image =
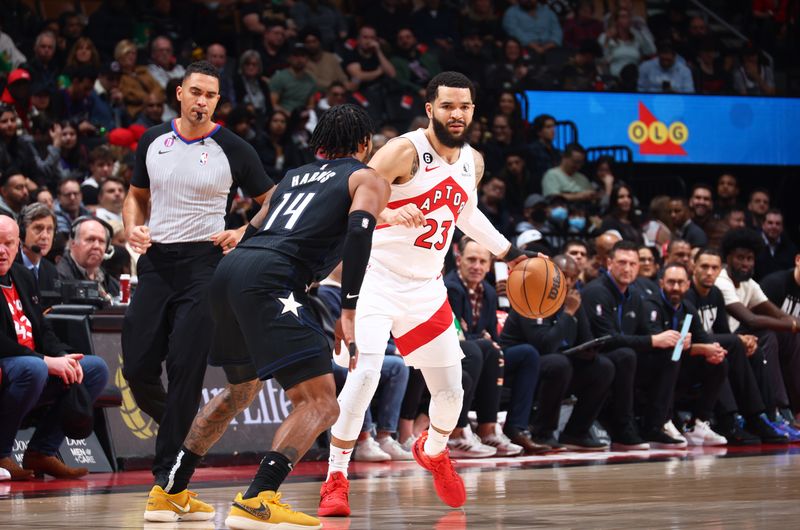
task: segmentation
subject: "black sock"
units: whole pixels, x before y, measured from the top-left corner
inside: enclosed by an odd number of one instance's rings
[[[162,487],[166,493],[172,494],[180,492],[187,489],[196,467],[203,457],[194,453],[182,446],[177,455],[173,466],[167,475],[156,478],[156,484]]]
[[[286,456],[279,452],[271,451],[265,455],[261,462],[255,478],[243,496],[244,500],[255,497],[262,491],[277,491],[280,486],[291,471],[293,467],[292,463]]]

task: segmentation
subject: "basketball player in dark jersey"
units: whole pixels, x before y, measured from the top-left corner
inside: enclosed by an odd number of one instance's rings
[[[249,489],[236,497],[226,522],[228,528],[272,528],[281,522],[304,528],[320,528],[319,519],[292,510],[280,500],[279,487],[319,434],[329,428],[339,415],[329,347],[320,325],[309,309],[306,286],[325,277],[343,259],[342,316],[337,326],[337,346],[342,338],[355,354],[354,331],[355,307],[370,252],[372,235],[378,214],[385,208],[389,195],[389,184],[363,163],[371,150],[372,127],[368,115],[360,106],[340,105],[324,113],[309,142],[322,159],[288,172],[276,189],[268,206],[253,219],[238,247],[222,260],[211,283],[211,304],[217,328],[209,364],[224,367],[229,384],[198,413],[165,484],[157,484],[159,498],[184,492],[199,460],[222,435],[232,418],[247,406],[261,389],[261,381],[274,377],[292,402],[293,410],[275,433],[271,450],[266,454]],[[146,520],[190,520],[192,498],[183,509],[167,502],[148,503]]]

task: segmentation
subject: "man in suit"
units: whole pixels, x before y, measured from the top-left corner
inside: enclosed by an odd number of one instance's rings
[[[18,253],[17,262],[23,264],[35,277],[39,291],[53,291],[58,274],[55,265],[44,257],[49,253],[53,245],[55,229],[57,222],[54,212],[44,204],[36,202],[28,205],[21,210],[19,218],[19,234],[22,251]]]
[[[109,224],[95,217],[84,216],[73,221],[67,251],[57,266],[58,276],[63,280],[85,280],[97,282],[101,296],[110,301],[121,294],[119,280],[108,274],[102,265],[106,254],[109,250],[111,240],[113,236],[113,230]]]
[[[14,262],[19,248],[19,227],[11,217],[0,216],[0,287],[6,303],[0,303],[0,367],[3,377],[0,393],[0,466],[9,471],[13,480],[25,480],[33,477],[34,473],[45,473],[58,478],[77,478],[89,472],[84,468],[69,468],[55,456],[64,439],[59,407],[51,407],[40,420],[26,450],[21,468],[11,456],[15,436],[23,419],[35,406],[60,401],[70,385],[82,383],[94,401],[101,392],[108,381],[108,368],[101,358],[73,352],[72,348],[59,340],[43,316],[33,278],[23,265]]]

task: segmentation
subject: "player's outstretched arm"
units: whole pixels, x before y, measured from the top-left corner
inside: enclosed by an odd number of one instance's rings
[[[371,251],[372,236],[376,223],[376,217],[386,206],[390,193],[390,185],[372,169],[367,168],[355,172],[350,178],[350,189],[353,196],[348,221],[348,229],[343,248],[343,258],[341,288],[342,316],[337,324],[335,342],[337,352],[343,339],[351,351],[351,369],[355,368],[357,349],[351,345],[355,343],[354,328],[355,309]]]
[[[131,185],[128,193],[123,205],[123,221],[127,239],[132,249],[139,254],[144,254],[151,245],[150,234],[149,228],[144,225],[149,214],[150,194],[149,188],[143,188]]]
[[[466,206],[460,215],[456,224],[465,234],[486,248],[498,258],[506,262],[512,267],[524,259],[537,255],[532,252],[530,256],[513,245],[504,235],[499,232],[478,207],[477,189],[482,179],[484,172],[484,161],[482,155],[473,149],[475,163],[476,185],[470,192]]]

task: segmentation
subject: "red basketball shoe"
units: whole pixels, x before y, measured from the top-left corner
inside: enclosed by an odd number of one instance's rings
[[[349,516],[351,512],[349,506],[349,482],[342,472],[334,472],[326,482],[322,485],[320,493],[320,502],[318,512],[318,516],[334,516],[345,517]]]
[[[465,503],[466,499],[465,487],[461,478],[455,471],[447,448],[440,454],[435,457],[428,456],[424,451],[424,444],[428,436],[428,432],[424,431],[412,446],[412,452],[415,459],[422,467],[430,471],[433,476],[435,489],[439,497],[443,502],[452,507],[460,507]]]

